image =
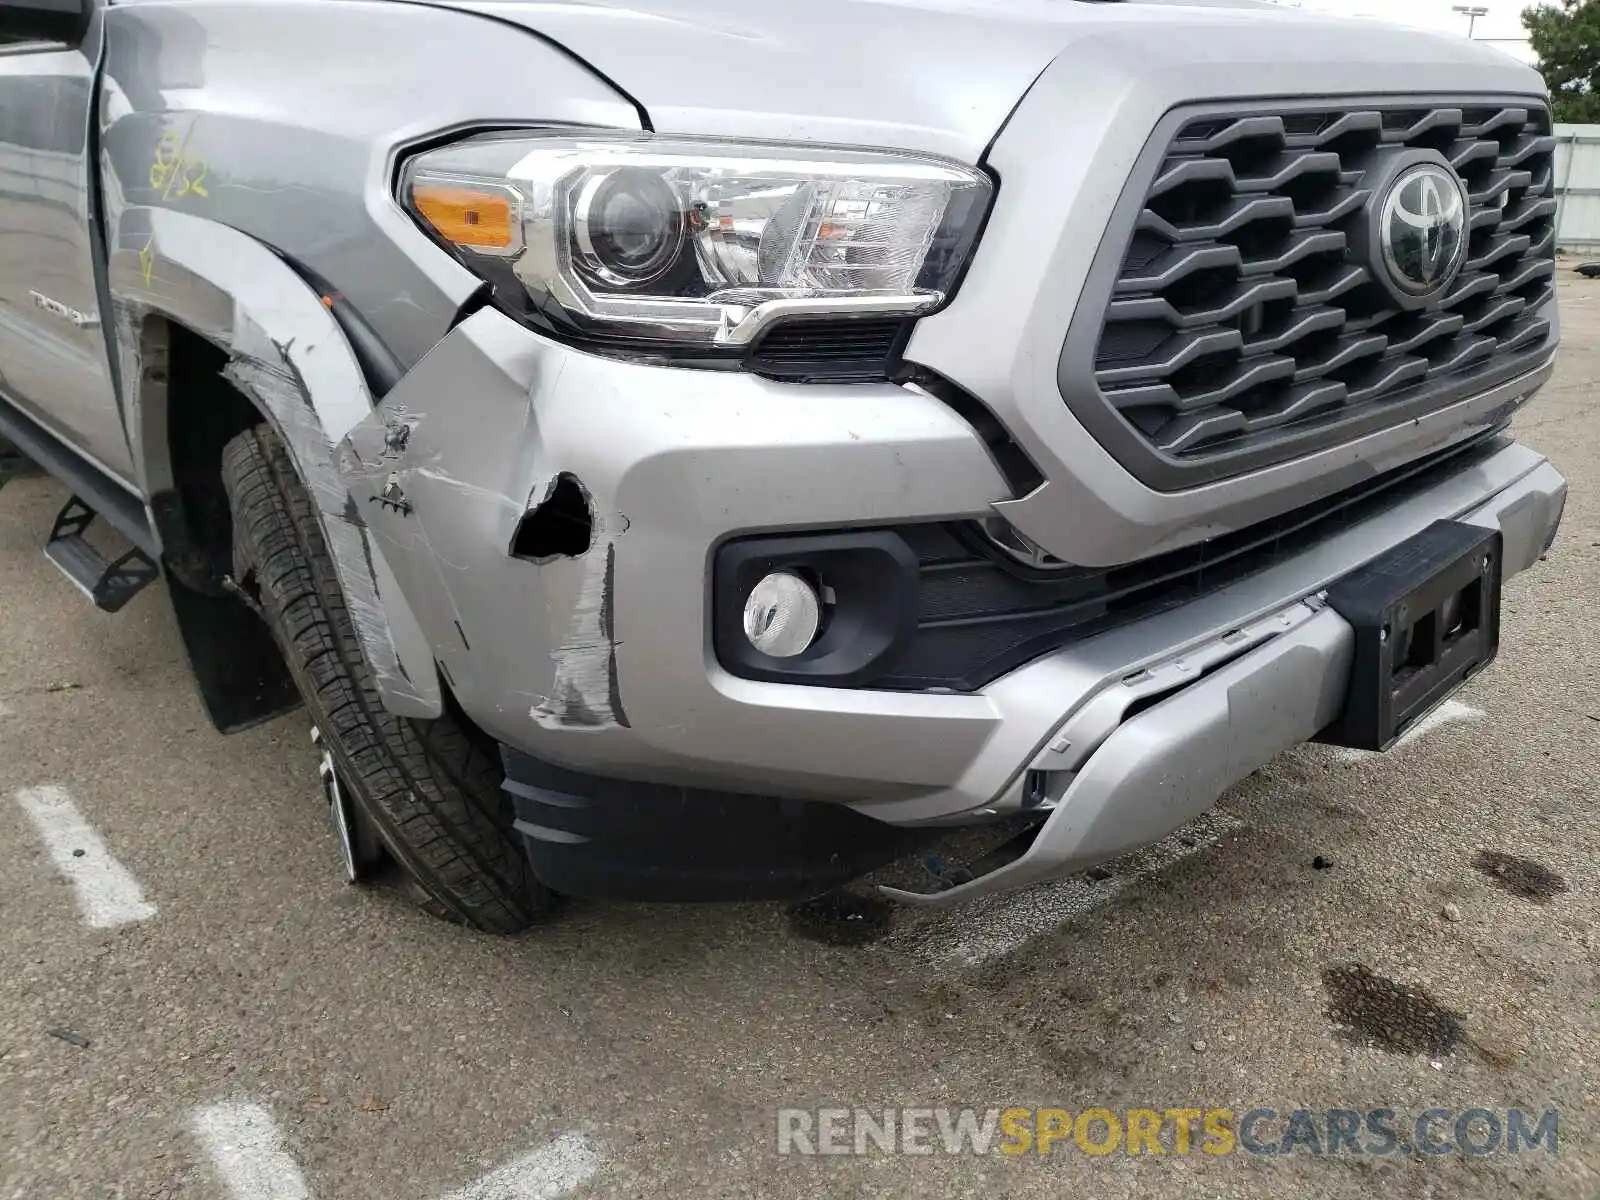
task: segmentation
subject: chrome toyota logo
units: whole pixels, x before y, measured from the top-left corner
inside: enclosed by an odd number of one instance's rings
[[[1395,286],[1411,296],[1430,298],[1444,291],[1458,274],[1466,249],[1467,197],[1459,178],[1444,165],[1424,163],[1401,172],[1393,181],[1382,205],[1379,238],[1384,264]]]

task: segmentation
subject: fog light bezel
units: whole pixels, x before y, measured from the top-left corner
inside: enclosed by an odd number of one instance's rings
[[[712,648],[718,662],[735,676],[762,681],[851,686],[882,672],[884,660],[911,642],[917,628],[918,560],[904,540],[889,530],[741,537],[724,542],[713,555],[712,602]],[[744,631],[743,616],[748,595],[760,580],[776,572],[791,572],[808,581],[825,601],[820,627],[811,644],[797,656],[779,657],[763,653],[751,644]]]

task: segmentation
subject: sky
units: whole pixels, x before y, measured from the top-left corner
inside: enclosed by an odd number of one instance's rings
[[[1366,16],[1394,22],[1466,34],[1469,19],[1451,10],[1454,3],[1467,4],[1469,0],[1277,0],[1311,10],[1318,10],[1354,16]],[[1489,9],[1488,14],[1475,20],[1474,36],[1479,39],[1520,39],[1526,34],[1520,23],[1520,14],[1527,5],[1526,0],[1470,0],[1474,4]],[[1492,45],[1525,61],[1531,61],[1532,57],[1525,42],[1493,41]]]

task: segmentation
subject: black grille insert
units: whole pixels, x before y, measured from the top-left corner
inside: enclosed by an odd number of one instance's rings
[[[902,317],[861,317],[857,318],[792,318],[776,325],[749,349],[747,365],[751,370],[770,377],[796,381],[886,379],[908,335],[910,323]]]
[[[1492,433],[1430,455],[1326,498],[1228,535],[1112,569],[1032,569],[999,550],[975,523],[931,524],[899,527],[896,531],[910,546],[919,561],[919,608],[915,634],[882,662],[877,677],[856,685],[904,691],[938,687],[962,691],[976,690],[1033,659],[1068,644],[1192,600],[1292,556],[1462,469],[1462,459],[1492,453],[1504,443]]]
[[[1141,479],[1178,485],[1220,478],[1421,414],[1534,369],[1548,354],[1553,325],[1541,308],[1554,296],[1554,146],[1548,112],[1534,100],[1231,108],[1170,118],[1146,170],[1144,200],[1112,249],[1122,251],[1113,289],[1095,336],[1092,378],[1084,378],[1081,357],[1062,356],[1062,390],[1075,409],[1098,407],[1086,422]],[[1458,172],[1471,198],[1466,262],[1450,292],[1433,309],[1404,313],[1377,283],[1354,242],[1380,158],[1402,149],[1436,151]]]

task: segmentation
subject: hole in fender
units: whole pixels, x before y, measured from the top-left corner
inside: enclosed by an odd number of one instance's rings
[[[564,472],[558,475],[541,502],[523,516],[515,532],[510,550],[511,556],[539,563],[559,557],[576,557],[587,553],[593,543],[593,523],[588,494],[574,475]]]

